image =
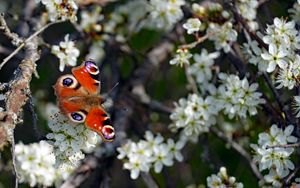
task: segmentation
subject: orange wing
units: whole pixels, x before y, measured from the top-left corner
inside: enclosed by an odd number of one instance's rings
[[[113,141],[115,135],[114,128],[112,127],[110,119],[105,111],[100,105],[105,101],[98,95],[100,91],[100,82],[96,78],[99,74],[99,70],[95,64],[91,61],[85,61],[81,66],[73,68],[72,71],[73,75],[69,74],[60,77],[54,86],[56,97],[57,95],[60,110],[72,121],[78,123],[85,123],[86,126],[100,135],[104,141]]]
[[[111,121],[104,109],[99,106],[97,107],[91,108],[86,117],[85,124],[87,127],[96,132],[101,136],[104,141],[113,141],[115,134],[114,129],[111,124]]]
[[[82,88],[80,84],[77,80],[73,75],[69,74],[65,75],[64,75],[59,78],[54,86],[55,93],[58,98],[59,99],[66,98],[74,96],[85,96],[89,94],[89,93],[83,86]]]
[[[72,71],[73,74],[81,86],[82,86],[87,90],[89,94],[94,95],[99,94],[100,92],[100,82],[97,80],[99,75],[99,70],[98,68],[93,61],[88,60],[88,61],[83,62],[81,66],[73,68]]]

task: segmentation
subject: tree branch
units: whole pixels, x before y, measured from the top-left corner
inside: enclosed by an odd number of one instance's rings
[[[263,181],[264,181],[263,175],[261,174],[256,165],[252,160],[251,156],[248,154],[246,150],[237,143],[231,139],[227,137],[224,133],[217,129],[218,128],[211,127],[210,129],[212,133],[216,135],[219,138],[227,143],[237,152],[243,157],[244,157],[249,164],[251,169],[252,169],[253,174],[255,175],[258,180]]]
[[[13,57],[24,47],[25,47],[27,43],[33,39],[38,35],[40,34],[46,29],[50,26],[54,24],[64,22],[62,21],[58,21],[56,22],[51,22],[45,25],[38,30],[29,37],[24,41],[23,40],[19,38],[19,42],[20,40],[23,42],[19,43],[21,42],[17,43],[20,44],[11,54],[4,59],[0,65],[0,71],[4,65]],[[0,14],[0,19],[2,15],[3,17],[3,13],[1,16]],[[3,27],[5,26],[3,25],[2,25]],[[2,24],[1,21],[0,23]]]

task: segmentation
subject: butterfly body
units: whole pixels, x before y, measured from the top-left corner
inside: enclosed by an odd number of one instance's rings
[[[57,97],[59,107],[62,113],[68,117],[72,121],[76,123],[84,123],[87,127],[96,132],[101,136],[104,141],[113,141],[115,134],[110,119],[105,111],[101,105],[102,105],[105,100],[99,95],[100,91],[100,83],[97,79],[99,72],[98,67],[91,61],[86,61],[80,66],[72,69],[72,74],[63,75],[59,78],[54,86],[55,93]]]

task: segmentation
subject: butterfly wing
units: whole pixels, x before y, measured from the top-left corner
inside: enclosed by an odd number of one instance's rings
[[[94,131],[100,135],[104,141],[113,141],[115,134],[114,129],[111,124],[111,121],[106,112],[101,106],[103,99],[97,96],[93,97],[94,96],[86,97],[73,97],[64,99],[59,102],[60,108],[62,112],[72,121],[76,123],[83,123],[90,129]]]
[[[60,76],[56,83],[53,87],[55,91],[55,93],[59,100],[58,101],[61,99],[68,98],[74,96],[85,96],[89,94],[89,92],[83,87],[80,84],[74,76],[70,74]]]
[[[97,80],[99,75],[99,70],[98,68],[93,61],[88,60],[88,61],[83,62],[81,66],[73,68],[72,71],[72,72],[74,76],[78,81],[81,86],[85,88],[90,95],[95,95],[100,93],[100,82]]]
[[[78,123],[84,123],[86,126],[100,135],[104,141],[113,141],[115,135],[114,128],[112,127],[110,119],[105,111],[100,105],[105,101],[98,95],[100,91],[100,82],[96,79],[99,74],[99,70],[93,61],[85,61],[81,66],[73,68],[72,71],[73,75],[69,74],[60,77],[54,86],[55,92],[58,99],[58,104],[61,111],[64,114],[72,121]]]
[[[87,127],[96,132],[101,136],[104,141],[113,141],[113,140],[115,136],[115,132],[113,126],[111,125],[111,121],[104,109],[102,107],[98,106],[99,107],[94,107],[90,109],[86,117],[85,124]]]

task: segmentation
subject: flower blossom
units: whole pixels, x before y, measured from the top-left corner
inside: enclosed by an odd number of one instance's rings
[[[252,116],[257,114],[257,109],[259,105],[265,103],[265,101],[262,97],[262,93],[256,91],[258,87],[258,83],[249,84],[247,78],[240,79],[237,75],[227,75],[223,73],[219,73],[219,77],[223,84],[219,86],[217,99],[218,101],[218,108],[222,109],[224,113],[228,115],[230,119],[236,116],[243,118],[246,118],[248,112]]]
[[[146,131],[145,136],[145,140],[141,140],[137,143],[130,140],[124,145],[118,148],[117,149],[119,153],[117,157],[118,159],[122,159],[124,162],[123,168],[130,170],[130,177],[133,179],[138,179],[140,172],[148,172],[152,167],[156,173],[161,173],[163,166],[172,166],[174,162],[174,159],[180,161],[184,160],[179,150],[181,150],[185,144],[185,142],[181,140],[175,143],[173,139],[168,139],[167,142],[168,143],[164,142],[164,138],[159,134],[155,136],[149,131]]]
[[[68,19],[72,21],[77,21],[76,12],[77,14],[78,7],[75,2],[74,0],[36,0],[37,3],[41,1],[46,7],[48,14],[49,19],[53,22],[57,20],[61,20],[64,21]]]
[[[46,136],[50,144],[53,145],[53,151],[56,157],[56,161],[55,166],[61,168],[65,169],[69,172],[79,165],[81,159],[85,157],[83,150],[88,151],[95,147],[100,137],[94,132],[88,129],[82,124],[76,124],[72,122],[64,116],[58,112],[53,111],[50,119],[48,125],[52,132],[47,134]]]
[[[53,54],[54,54],[58,57],[60,61],[59,70],[62,72],[67,64],[67,66],[75,66],[80,52],[79,51],[75,46],[74,42],[69,40],[69,36],[68,34],[64,37],[65,41],[60,41],[59,45],[53,45],[51,50]]]
[[[290,147],[280,147],[283,145],[295,143],[297,142],[297,138],[291,134],[293,131],[295,126],[291,125],[287,126],[284,130],[280,129],[277,125],[273,124],[268,133],[260,133],[259,136],[258,144],[250,144],[251,148],[253,149],[255,153],[253,159],[254,162],[258,164],[260,172],[269,169],[269,174],[265,175],[265,180],[269,183],[276,187],[281,187],[282,184],[278,180],[282,179],[288,175],[290,170],[293,170],[295,167],[293,163],[290,159],[291,154],[294,152],[294,148]]]
[[[56,171],[54,167],[55,161],[55,157],[53,153],[53,147],[45,141],[41,141],[38,143],[34,143],[29,145],[25,145],[22,143],[16,144],[15,149],[16,158],[18,173],[20,177],[20,182],[24,182],[29,183],[30,186],[33,187],[37,185],[44,186],[51,186],[54,182],[56,178]]]
[[[210,175],[212,176],[207,177],[207,186],[210,188],[225,188],[229,187],[234,188],[243,188],[243,184],[238,182],[236,182],[236,178],[234,177],[229,177],[227,173],[227,171],[225,167],[221,167],[217,175],[215,174]]]
[[[200,30],[201,22],[198,18],[190,18],[190,20],[189,18],[185,24],[183,24],[183,28],[186,29],[188,34],[190,34],[198,32]]]
[[[191,52],[190,54],[189,51],[186,49],[178,49],[176,53],[178,54],[175,55],[175,59],[174,57],[171,61],[170,59],[170,64],[173,65],[180,65],[182,68],[183,64],[185,64],[189,65],[189,60],[192,56]]]

